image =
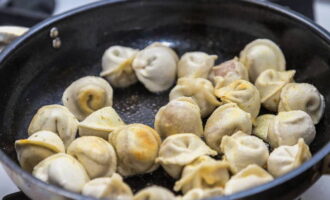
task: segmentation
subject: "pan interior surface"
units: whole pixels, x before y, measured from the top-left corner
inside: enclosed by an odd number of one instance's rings
[[[12,159],[17,162],[14,146],[15,140],[27,137],[27,128],[37,109],[44,105],[53,104],[61,104],[61,97],[66,87],[75,80],[81,77],[89,75],[98,75],[102,69],[100,63],[103,52],[111,45],[121,45],[141,49],[154,42],[161,42],[174,48],[179,55],[189,51],[203,51],[207,53],[218,55],[217,64],[237,56],[247,43],[258,38],[267,38],[277,43],[283,51],[287,62],[287,69],[297,69],[296,82],[307,82],[315,85],[325,97],[326,103],[326,110],[323,118],[317,126],[317,135],[310,147],[312,152],[316,153],[329,142],[330,118],[330,92],[329,87],[330,67],[330,46],[328,41],[317,34],[305,24],[299,23],[294,19],[273,11],[268,8],[242,1],[192,1],[188,2],[183,0],[169,1],[153,0],[155,1],[135,1],[107,4],[58,20],[46,25],[22,42],[1,62],[0,71],[0,86],[2,90],[0,98],[0,149]],[[168,102],[168,91],[158,94],[152,94],[145,89],[141,83],[128,88],[114,90],[114,107],[126,123],[143,123],[153,127],[154,117],[159,108]],[[160,169],[153,175],[138,176],[126,179],[135,192],[148,185],[155,184],[172,189],[174,182]],[[58,27],[61,47],[56,49],[52,47],[52,40],[49,36],[49,30],[54,27]]]

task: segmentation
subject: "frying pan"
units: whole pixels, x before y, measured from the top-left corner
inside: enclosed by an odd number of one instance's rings
[[[98,75],[100,71],[100,60],[105,49],[112,45],[122,45],[141,49],[155,41],[166,43],[175,49],[180,55],[184,52],[197,50],[219,55],[219,62],[235,57],[245,45],[256,38],[268,38],[279,44],[285,54],[288,69],[297,69],[296,81],[313,83],[326,98],[326,110],[323,118],[317,126],[317,135],[310,147],[314,157],[299,168],[267,184],[229,196],[214,198],[219,200],[230,199],[292,199],[300,194],[310,186],[324,173],[329,169],[327,155],[330,151],[330,91],[329,87],[330,69],[330,35],[326,31],[303,16],[273,4],[251,0],[232,1],[228,0],[149,0],[116,0],[114,1],[104,1],[88,5],[51,18],[31,28],[28,32],[5,49],[0,56],[0,86],[1,90],[0,101],[0,159],[6,171],[19,188],[33,199],[88,199],[88,198],[39,181],[18,166],[14,146],[14,140],[27,137],[27,127],[36,110],[46,104],[60,103],[61,96],[64,90],[72,81],[87,75]],[[114,107],[127,123],[139,122],[152,126],[155,114],[160,107],[168,102],[168,91],[157,95],[148,92],[140,83],[126,89],[116,89],[114,93]],[[152,184],[172,188],[174,182],[160,169],[152,174],[133,177],[126,180],[135,191]]]

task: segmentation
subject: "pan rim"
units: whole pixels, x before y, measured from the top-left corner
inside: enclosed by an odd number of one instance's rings
[[[9,58],[12,53],[16,49],[26,41],[33,37],[37,33],[43,29],[69,17],[78,15],[93,9],[96,9],[102,6],[112,4],[112,5],[122,3],[137,2],[141,0],[107,0],[89,4],[70,10],[58,15],[56,15],[41,22],[31,28],[28,32],[5,48],[0,55],[0,69],[3,67],[2,64],[5,59]],[[277,186],[299,175],[321,161],[330,151],[330,142],[329,142],[321,148],[311,159],[298,168],[268,183],[232,195],[221,197],[216,197],[212,199],[237,199],[253,195]],[[266,2],[255,0],[238,0],[237,3],[244,3],[253,6],[259,6],[274,13],[283,15],[304,26],[310,30],[328,44],[330,44],[330,33],[320,26],[308,18],[298,13],[287,8],[270,2]],[[63,196],[75,199],[95,199],[63,189],[57,186],[45,183],[34,177],[30,173],[26,172],[0,149],[0,162],[7,168],[11,169],[24,178],[28,178],[32,183],[37,185],[42,188],[51,192],[63,195]],[[230,2],[230,0],[224,0],[221,2]],[[176,0],[168,0],[168,2],[173,2]],[[211,1],[215,0],[208,0]]]

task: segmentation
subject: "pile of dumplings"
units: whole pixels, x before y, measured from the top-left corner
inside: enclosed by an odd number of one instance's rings
[[[315,126],[320,120],[324,111],[324,98],[312,84],[294,82],[295,70],[286,70],[286,61],[281,49],[273,42],[267,39],[257,39],[246,45],[239,56],[215,66],[217,56],[201,52],[187,52],[179,58],[174,50],[160,43],[154,43],[141,50],[120,46],[111,46],[103,55],[101,77],[87,76],[75,81],[65,89],[62,98],[63,105],[46,105],[39,109],[34,116],[28,128],[28,138],[17,140],[15,144],[18,160],[22,168],[41,180],[84,195],[105,199],[146,200],[194,200],[223,195],[228,195],[266,183],[295,169],[311,158],[309,146],[316,136]],[[113,88],[125,88],[139,81],[151,92],[156,93],[168,90],[176,83],[169,93],[169,103],[160,108],[155,117],[154,128],[140,123],[126,124],[113,108]],[[165,188],[155,185],[149,186],[134,194],[129,185],[124,182],[124,178],[152,172],[161,167],[171,177],[176,180],[173,189],[179,196]],[[261,106],[268,110],[270,114],[259,115]]]

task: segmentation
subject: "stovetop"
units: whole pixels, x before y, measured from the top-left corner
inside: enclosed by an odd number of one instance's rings
[[[18,25],[29,26],[36,23],[49,16],[49,10],[54,8],[53,14],[57,14],[69,9],[88,3],[96,1],[97,0],[76,0],[72,1],[66,0],[55,0],[55,7],[51,8],[52,4],[51,2],[41,9],[41,11],[39,7],[38,14],[33,15],[32,13],[32,18],[28,19],[24,18],[24,24],[19,24],[22,22],[18,20],[23,18],[21,17],[29,14],[29,12],[22,14],[17,17],[9,17],[11,21],[6,21],[10,24],[14,24]],[[19,192],[18,188],[14,184],[7,175],[0,164],[0,199],[7,200],[29,200],[23,193]],[[322,176],[319,180],[300,197],[297,199],[304,200],[323,200],[330,199],[330,192],[329,188],[330,182],[330,176]],[[330,31],[330,0],[316,0],[314,8],[315,14],[315,18],[316,22],[320,24],[328,30]],[[0,12],[1,10],[1,4],[5,3],[10,0],[0,0]],[[37,0],[22,0],[30,3],[33,2],[37,2]],[[5,19],[0,15],[0,26]],[[283,0],[271,0],[274,1],[283,2]],[[11,0],[15,2],[19,0]],[[16,10],[13,11],[16,12]]]

